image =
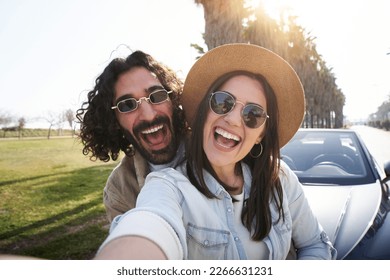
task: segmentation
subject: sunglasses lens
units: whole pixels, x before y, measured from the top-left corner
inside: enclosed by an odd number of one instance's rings
[[[243,109],[242,114],[245,125],[249,127],[250,128],[257,128],[261,126],[265,122],[266,118],[266,114],[264,110],[259,106],[252,104],[247,104]]]
[[[123,113],[130,112],[136,109],[137,107],[137,103],[135,99],[131,98],[129,99],[128,99],[121,101],[117,104],[118,110]]]
[[[149,97],[151,103],[156,104],[162,103],[168,99],[168,93],[164,90],[157,90],[159,91],[152,92]]]
[[[235,98],[233,96],[226,92],[219,91],[212,94],[210,100],[210,107],[215,114],[221,115],[225,115],[229,113],[233,109],[236,102]],[[261,106],[254,104],[248,104],[243,107],[242,113],[242,117],[244,122],[247,127],[252,128],[257,128],[264,124],[265,120],[266,122],[267,114]]]
[[[212,96],[210,100],[210,106],[213,111],[217,114],[222,115],[229,113],[232,109],[235,103],[235,102],[234,98],[230,95],[224,92],[217,92],[212,95]]]

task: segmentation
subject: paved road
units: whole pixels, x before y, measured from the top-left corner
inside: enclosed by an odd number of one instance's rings
[[[390,161],[390,131],[387,131],[366,126],[354,126],[350,129],[357,131],[362,138],[368,148],[377,160],[378,162],[382,164],[387,161]]]

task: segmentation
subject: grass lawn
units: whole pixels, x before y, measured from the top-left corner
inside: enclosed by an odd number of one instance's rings
[[[15,254],[55,260],[76,259],[91,259],[108,232],[108,225],[102,200],[102,191],[109,174],[117,163],[92,162],[81,153],[82,146],[75,138],[68,138],[7,140],[0,141],[0,254]]]

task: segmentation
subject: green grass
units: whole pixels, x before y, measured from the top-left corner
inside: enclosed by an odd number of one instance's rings
[[[91,259],[106,236],[108,231],[108,225],[102,200],[102,191],[109,174],[117,163],[92,162],[80,152],[82,147],[74,137],[56,139],[16,140],[6,140],[0,141],[0,254],[12,254],[29,256],[48,259]]]
[[[42,137],[47,138],[49,133],[49,129],[25,128],[19,132],[18,130],[14,131],[4,131],[2,128],[0,131],[0,139],[3,138],[19,138],[38,137]],[[71,136],[73,135],[73,131],[69,129],[52,129],[50,133],[50,137],[63,136]]]

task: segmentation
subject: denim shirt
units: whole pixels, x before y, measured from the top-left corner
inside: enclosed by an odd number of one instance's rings
[[[185,163],[176,169],[169,168],[151,173],[147,176],[145,184],[138,197],[136,207],[125,214],[116,218],[111,225],[110,236],[102,246],[110,240],[119,236],[130,235],[143,235],[141,227],[131,220],[123,218],[128,215],[133,216],[147,212],[155,214],[156,220],[147,223],[158,225],[162,220],[173,229],[167,238],[159,236],[162,231],[157,228],[148,231],[144,236],[152,240],[159,245],[168,257],[173,255],[168,251],[178,243],[182,251],[178,256],[185,259],[247,259],[246,252],[235,228],[233,208],[233,203],[230,195],[210,174],[204,171],[205,182],[217,199],[209,199],[199,192],[186,177]],[[276,204],[271,202],[271,215],[273,224],[267,237],[263,240],[269,249],[269,259],[286,259],[292,242],[297,251],[297,259],[332,259],[336,258],[336,252],[322,228],[313,214],[305,197],[301,186],[296,175],[283,163],[279,176],[283,187],[283,205],[285,219],[278,219],[279,215]],[[244,196],[248,197],[252,177],[249,167],[243,164],[242,168],[244,179]],[[116,229],[122,223],[120,230]]]

